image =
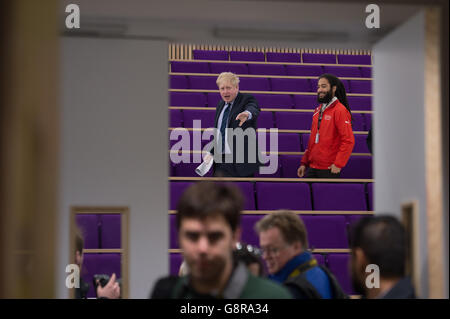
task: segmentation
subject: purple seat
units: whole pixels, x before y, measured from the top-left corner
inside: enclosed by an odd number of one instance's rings
[[[371,110],[372,108],[372,99],[371,97],[347,96],[347,99],[351,110]]]
[[[193,50],[193,58],[196,60],[229,60],[229,55],[228,51],[223,51],[203,50]]]
[[[309,80],[307,79],[297,79],[275,78],[271,78],[272,90],[275,91],[299,92],[311,92],[311,84]]]
[[[301,61],[301,57],[300,53],[283,53],[267,52],[266,54],[267,62],[281,62],[296,63],[300,63]]]
[[[174,175],[172,176],[183,177],[199,177],[199,175],[195,173],[195,169],[201,164],[199,163],[184,163],[180,162],[182,163],[173,164],[174,170]],[[212,177],[212,169],[203,177]]]
[[[222,99],[219,93],[207,93],[207,102],[209,107],[216,107],[219,101],[223,100]]]
[[[348,248],[346,221],[345,217],[340,215],[300,215],[304,223],[308,233],[308,239],[310,248],[317,249],[331,249]]]
[[[292,98],[290,95],[284,94],[253,94],[253,96],[257,99],[258,103],[261,108],[291,108],[293,107],[293,103]]]
[[[265,57],[263,52],[252,52],[234,51],[230,51],[230,60],[233,61],[260,61],[264,62],[265,61]]]
[[[351,93],[355,93],[370,94],[372,91],[372,81],[366,80],[350,80],[350,85]]]
[[[315,109],[319,104],[317,101],[317,96],[315,95],[294,95],[294,104],[296,109]]]
[[[183,127],[182,120],[182,115],[181,110],[177,109],[170,109],[170,127]]]
[[[301,150],[303,153],[307,149],[309,140],[310,138],[310,134],[308,133],[302,133],[301,136]]]
[[[342,183],[312,183],[312,190],[314,210],[325,211],[335,210],[350,211],[356,210],[359,211],[365,211],[367,208],[365,197],[364,184]]]
[[[297,175],[297,171],[300,166],[302,156],[300,155],[280,155],[279,160],[281,164],[281,174],[283,178],[294,178],[298,177]]]
[[[248,74],[248,69],[246,64],[234,63],[210,63],[210,65],[211,73],[215,73],[230,72],[237,74]]]
[[[311,84],[312,92],[317,92],[318,83],[318,79],[311,79]],[[351,88],[349,84],[349,81],[347,80],[340,79],[344,86],[346,93],[350,93],[351,92],[350,90]]]
[[[249,91],[271,91],[269,79],[265,78],[240,78],[240,81],[239,86],[240,90]]]
[[[258,115],[257,122],[257,127],[260,128],[273,128],[274,126],[274,121],[273,112],[269,111],[263,111]]]
[[[177,215],[175,214],[169,214],[169,249],[175,249],[179,248],[178,233],[178,231],[176,225],[176,221]]]
[[[183,257],[181,253],[170,253],[169,256],[169,269],[170,267],[169,275],[177,276],[179,272],[180,267],[183,261]]]
[[[286,67],[287,75],[292,76],[319,76],[324,73],[323,71],[323,67],[321,66],[307,65],[286,65]]]
[[[175,210],[177,206],[178,202],[181,197],[183,193],[192,183],[190,182],[170,182],[170,205],[169,209],[171,210]]]
[[[193,121],[196,120],[200,120],[201,122],[201,127],[204,128],[214,127],[215,114],[215,110],[194,110],[184,109],[183,112],[183,117],[184,127],[187,128],[193,128]]]
[[[101,248],[106,249],[121,248],[121,214],[100,214],[101,230]]]
[[[179,143],[187,143],[184,145],[180,144],[176,146],[173,150],[181,150],[179,149],[188,150],[202,150],[206,144],[210,142],[214,137],[206,135],[206,132],[196,132],[191,131],[179,135],[175,134],[174,136],[174,140],[170,140],[170,134],[169,137],[169,146],[171,150],[174,145]],[[188,134],[189,136],[185,138],[184,134]],[[209,138],[210,139],[204,139],[202,138]],[[200,143],[198,144],[199,139]]]
[[[327,258],[328,262],[328,267],[335,276],[345,293],[352,295],[357,294],[353,291],[352,286],[351,277],[349,271],[350,254],[329,254]]]
[[[279,133],[278,136],[278,151],[283,152],[299,152],[301,148],[300,145],[300,139],[299,134],[295,133]]]
[[[365,120],[363,115],[359,113],[352,113],[353,120],[352,121],[352,127],[353,131],[364,131],[365,129]]]
[[[249,64],[248,66],[249,74],[262,75],[286,75],[286,70],[284,66],[283,65],[265,64]]]
[[[100,248],[99,241],[99,219],[98,215],[92,214],[76,214],[76,222],[82,234],[84,241],[84,249],[96,249]]]
[[[189,106],[202,107],[206,106],[206,97],[204,93],[194,93],[174,92],[170,92],[170,106]]]
[[[369,131],[371,129],[372,125],[372,114],[368,113],[365,113],[364,115],[363,113],[365,125],[365,130]]]
[[[355,153],[370,153],[370,152],[367,145],[367,135],[365,134],[361,134],[363,135],[354,135],[355,139],[355,144],[352,152]]]
[[[216,83],[216,77],[212,76],[190,76],[188,77],[190,88],[193,89],[199,89],[218,90],[218,87]]]
[[[117,253],[107,253],[99,254],[89,253],[85,253],[84,255],[81,275],[82,279],[90,285],[87,295],[88,298],[95,298],[96,296],[94,289],[93,282],[93,276],[96,274],[106,274],[110,276],[114,273],[116,274],[116,278],[118,279],[122,277],[121,270],[121,255]]]
[[[234,182],[236,183],[232,183],[239,188],[243,196],[244,200],[244,210],[254,210],[256,209],[255,202],[255,197],[254,186],[252,182]]]
[[[361,77],[361,73],[359,68],[357,67],[334,66],[333,66],[324,66],[324,72],[333,74],[338,77]]]
[[[346,165],[341,172],[341,178],[349,178],[368,179],[372,179],[373,174],[372,173],[372,156],[351,156]]]
[[[276,122],[276,126],[278,129],[301,130],[310,130],[311,126],[312,118],[312,114],[308,113],[298,112],[276,112],[275,116]]]
[[[360,67],[362,77],[367,78],[371,78],[372,76],[372,68],[370,67]]]
[[[171,64],[171,72],[176,73],[210,73],[210,69],[208,63],[206,62],[188,62],[172,61]]]
[[[305,183],[288,183],[266,182],[256,182],[257,204],[258,210],[276,210],[280,209],[301,210],[312,210],[309,184]]]
[[[338,54],[337,56],[338,64],[357,64],[361,65],[362,64],[367,65],[371,65],[372,64],[370,55],[354,55]]]
[[[367,185],[368,203],[369,210],[372,211],[374,210],[374,207],[373,202],[374,198],[373,183],[368,183]]]
[[[349,231],[353,225],[354,226],[360,219],[371,216],[372,215],[364,215],[358,214],[360,215],[346,215],[347,222],[348,226]]]
[[[303,53],[302,56],[302,62],[305,63],[317,63],[332,64],[336,64],[336,55],[334,54],[319,54],[307,53]]]
[[[324,255],[320,254],[313,254],[313,256],[317,261],[319,265],[326,266],[325,258]]]
[[[241,217],[241,242],[247,242],[245,243],[256,246],[260,247],[259,246],[259,239],[254,227],[257,222],[265,216],[265,215],[246,214],[242,214]]]
[[[189,87],[189,85],[187,77],[183,75],[170,75],[170,88],[173,89],[188,89]]]
[[[255,177],[270,178],[280,178],[281,176],[280,162],[278,160],[278,165],[276,170],[275,172],[270,174],[266,173],[260,173],[259,169],[255,174]],[[270,163],[265,163],[267,164],[262,164],[262,167],[269,167]]]

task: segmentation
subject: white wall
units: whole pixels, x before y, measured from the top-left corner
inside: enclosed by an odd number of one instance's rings
[[[62,38],[62,66],[61,175],[58,276],[58,298],[68,298],[64,269],[69,260],[69,217],[71,205],[101,206],[126,206],[130,207],[129,231],[129,273],[131,298],[147,298],[155,280],[159,277],[168,273],[168,186],[167,155],[168,100],[167,43],[163,41],[81,38]]]
[[[425,44],[424,21],[424,14],[421,12],[399,27],[373,47],[374,62],[373,75],[374,113],[374,165],[375,187],[374,199],[376,214],[390,212],[401,219],[401,204],[413,200],[418,200],[420,212],[419,225],[421,289],[418,293],[424,298],[428,297],[427,264],[427,230],[426,207],[424,126],[424,51]]]

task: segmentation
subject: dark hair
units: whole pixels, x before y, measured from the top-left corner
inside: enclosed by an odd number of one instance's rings
[[[380,272],[380,276],[387,278],[395,278],[405,276],[405,271],[407,252],[407,236],[404,227],[394,216],[384,216],[366,217],[359,220],[351,229],[351,235],[350,246],[352,249],[361,248],[367,258],[369,263],[378,265]]]
[[[229,184],[222,183],[206,182],[202,181],[191,185],[183,194],[177,206],[177,228],[179,229],[183,218],[191,218],[204,220],[208,217],[215,216],[223,216],[231,228],[233,232],[237,229],[240,224],[240,215],[243,204],[243,199],[241,193],[236,187]]]
[[[319,80],[322,78],[326,78],[330,84],[331,88],[336,85],[336,88],[335,95],[338,99],[346,108],[349,112],[351,117],[352,117],[350,108],[348,102],[344,85],[343,84],[335,75],[326,73],[319,76]]]

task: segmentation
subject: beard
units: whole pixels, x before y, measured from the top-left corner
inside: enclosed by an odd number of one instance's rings
[[[329,91],[322,97],[320,97],[319,93],[317,96],[317,101],[320,103],[324,103],[326,104],[330,102],[333,97],[332,98],[331,90]]]

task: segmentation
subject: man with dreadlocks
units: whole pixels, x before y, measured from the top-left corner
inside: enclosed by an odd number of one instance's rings
[[[299,177],[316,178],[336,178],[340,176],[341,169],[345,166],[352,152],[355,142],[352,127],[352,118],[346,95],[345,89],[341,81],[335,76],[331,74],[323,74],[318,78],[317,99],[320,104],[315,110],[313,116],[310,138],[299,168],[297,173]]]

